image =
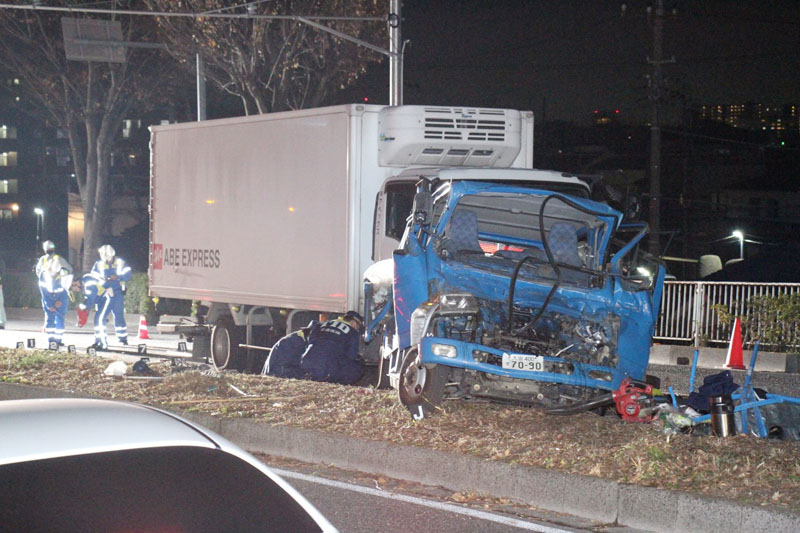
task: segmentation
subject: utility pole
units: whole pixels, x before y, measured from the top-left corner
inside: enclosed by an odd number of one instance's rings
[[[206,81],[205,76],[204,63],[201,55],[197,52],[196,57],[196,83],[197,105],[197,120],[202,121],[206,120]]]
[[[397,106],[403,104],[402,80],[403,72],[403,62],[401,34],[401,0],[390,0],[390,10],[387,19],[389,34],[389,60],[390,64],[389,83],[389,106]]]
[[[664,5],[663,0],[656,0],[655,17],[653,21],[653,58],[649,61],[653,66],[653,72],[650,81],[651,120],[650,153],[650,177],[649,222],[650,230],[648,248],[653,255],[660,255],[660,210],[661,142],[660,107],[662,93],[663,33]]]

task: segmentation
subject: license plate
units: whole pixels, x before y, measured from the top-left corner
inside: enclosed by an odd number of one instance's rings
[[[535,371],[539,372],[544,371],[544,360],[543,356],[538,356],[518,354],[510,354],[504,353],[502,357],[502,367],[505,369],[510,369],[530,371]]]

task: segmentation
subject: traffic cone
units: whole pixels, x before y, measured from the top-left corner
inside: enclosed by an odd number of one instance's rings
[[[146,319],[145,315],[140,315],[139,329],[138,334],[138,339],[149,339]],[[741,359],[741,353],[740,355],[740,361]]]
[[[746,369],[743,363],[743,350],[740,318],[736,316],[727,355],[725,366],[732,369],[742,370]]]

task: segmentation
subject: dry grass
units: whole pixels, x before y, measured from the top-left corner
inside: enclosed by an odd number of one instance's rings
[[[487,459],[606,478],[624,482],[732,498],[747,503],[800,511],[800,443],[771,441],[745,436],[722,439],[684,434],[665,435],[660,424],[629,424],[614,416],[602,417],[589,413],[565,417],[547,416],[541,410],[479,402],[447,402],[437,416],[415,423],[398,402],[393,391],[352,387],[238,374],[206,375],[195,369],[173,373],[168,363],[150,363],[155,379],[110,378],[101,374],[110,361],[91,357],[0,349],[0,381],[48,387],[98,397],[121,399],[179,410],[201,411],[218,416],[251,418],[268,423],[340,433],[359,438],[475,455]]]

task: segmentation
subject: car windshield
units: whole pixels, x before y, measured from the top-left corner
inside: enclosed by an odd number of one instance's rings
[[[183,446],[138,449],[65,457],[3,465],[0,470],[0,529],[12,531],[104,531],[108,532],[141,531],[177,532],[220,531],[320,531],[319,526],[289,494],[257,468],[235,456],[216,449]]]

